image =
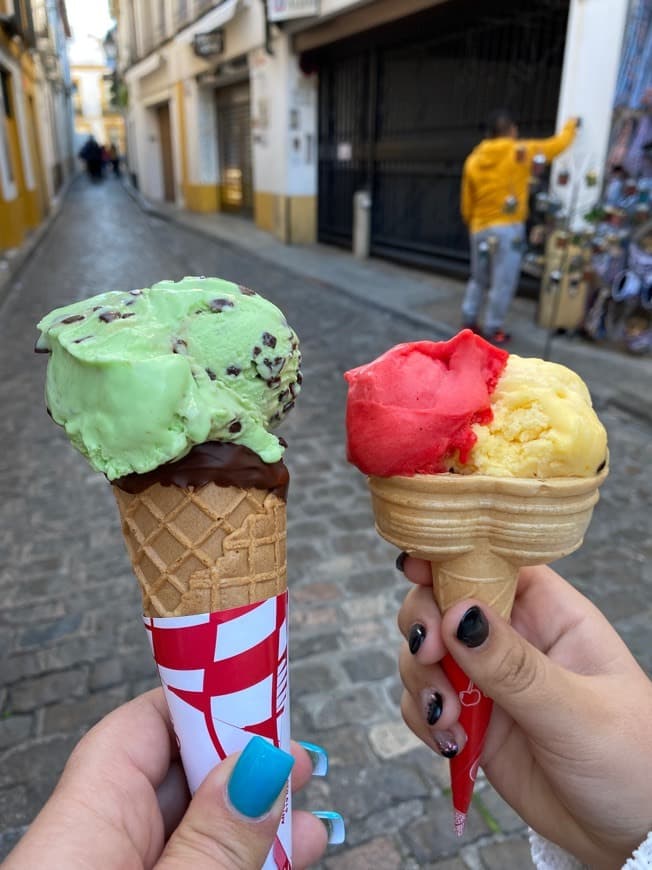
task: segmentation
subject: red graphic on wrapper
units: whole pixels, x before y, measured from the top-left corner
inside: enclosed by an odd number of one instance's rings
[[[242,732],[263,737],[287,751],[290,738],[286,727],[288,720],[287,592],[275,598],[225,611],[188,617],[143,618],[169,704],[191,790],[197,786],[197,762],[188,734],[185,747],[183,729],[178,727],[179,711],[191,718],[199,713],[216,756],[210,766],[222,760],[236,748],[242,748]],[[291,861],[278,835],[265,867],[272,866],[278,870],[291,870]],[[184,702],[179,707],[175,699]]]
[[[466,816],[470,805],[493,705],[493,701],[482,693],[448,653],[442,661],[443,670],[460,698],[461,708],[459,720],[467,735],[467,741],[462,751],[450,761],[452,798],[455,812],[455,828],[459,836],[463,833]]]

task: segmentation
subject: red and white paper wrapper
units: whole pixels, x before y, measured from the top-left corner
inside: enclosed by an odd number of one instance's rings
[[[483,694],[458,665],[449,653],[441,661],[444,672],[459,697],[461,708],[459,720],[467,735],[467,741],[461,752],[450,760],[451,786],[454,815],[454,824],[457,835],[461,836],[464,832],[466,817],[472,797],[493,705],[493,700]]]
[[[208,773],[229,754],[242,750],[253,736],[259,735],[285,751],[290,752],[289,681],[288,667],[287,618],[288,596],[286,592],[267,600],[221,612],[175,617],[143,617],[169,709],[190,791],[194,793]],[[274,845],[263,866],[263,870],[291,870],[291,825],[290,798],[289,794]]]

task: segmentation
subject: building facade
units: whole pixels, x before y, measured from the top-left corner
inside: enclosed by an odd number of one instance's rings
[[[70,78],[66,52],[66,40],[70,34],[63,0],[0,0],[0,251],[19,247],[28,232],[36,227],[48,214],[52,199],[74,169]]]
[[[228,211],[247,216],[285,242],[327,242],[352,247],[354,194],[362,189],[370,193],[370,253],[424,265],[464,263],[469,248],[457,205],[463,159],[482,136],[485,117],[493,108],[508,106],[518,117],[523,136],[546,136],[570,113],[584,116],[582,139],[598,172],[604,163],[613,90],[628,0],[542,0],[534,5],[510,0],[259,0],[121,0],[117,11],[120,66],[129,92],[128,131],[129,169],[144,195],[198,211]],[[590,86],[598,74],[601,92]]]
[[[124,117],[117,102],[118,98],[114,85],[113,74],[113,60],[107,56],[107,40],[100,40],[91,36],[82,36],[71,41],[68,50],[73,93],[75,147],[77,154],[89,136],[93,136],[102,145],[116,144],[120,154],[124,154],[126,146]]]

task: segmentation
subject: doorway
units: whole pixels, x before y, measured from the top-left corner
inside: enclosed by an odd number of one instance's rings
[[[243,83],[220,89],[216,92],[217,106],[218,146],[221,181],[220,186],[221,210],[233,212],[248,216],[253,213],[253,181],[249,83]]]
[[[163,190],[163,197],[166,202],[175,202],[175,186],[174,167],[172,147],[171,124],[169,102],[158,105],[156,109],[159,132],[159,136],[161,155],[162,178]]]

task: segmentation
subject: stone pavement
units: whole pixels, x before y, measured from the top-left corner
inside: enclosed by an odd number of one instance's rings
[[[345,394],[342,372],[375,356],[394,343],[442,332],[423,311],[401,314],[355,295],[334,280],[348,269],[356,281],[377,281],[386,290],[423,282],[435,296],[453,292],[448,283],[382,264],[345,264],[346,254],[319,249],[321,268],[302,273],[292,262],[233,240],[219,241],[143,211],[116,181],[93,188],[81,177],[71,190],[61,215],[12,286],[0,311],[1,432],[5,448],[0,459],[0,544],[4,556],[0,584],[0,859],[6,854],[46,799],[74,743],[87,728],[119,703],[157,683],[138,613],[138,593],[124,549],[111,491],[46,416],[42,398],[45,357],[33,356],[36,320],[51,308],[101,290],[144,286],[162,277],[179,278],[187,274],[218,274],[257,288],[282,307],[303,340],[305,382],[301,398],[284,427],[292,481],[289,512],[293,734],[326,746],[332,760],[328,779],[314,781],[300,801],[307,807],[339,809],[348,821],[348,842],[327,855],[322,870],[425,868],[484,870],[531,867],[522,822],[482,780],[463,841],[456,840],[451,831],[446,765],[415,740],[400,721],[396,652],[399,640],[394,618],[407,586],[393,566],[395,552],[375,535],[364,480],[345,463],[343,417]],[[608,364],[592,347],[585,364],[600,413],[609,431],[612,469],[584,547],[560,567],[611,619],[646,669],[652,673],[649,485],[644,476],[652,459],[650,423],[615,402],[612,386],[598,373],[613,369],[634,389],[648,361],[629,358]]]

